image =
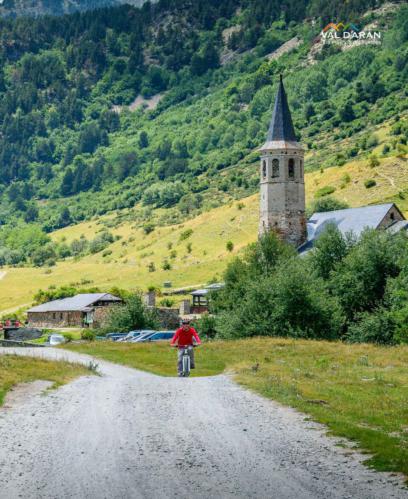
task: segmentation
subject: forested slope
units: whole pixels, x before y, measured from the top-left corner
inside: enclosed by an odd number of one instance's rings
[[[4,16],[19,17],[50,15],[60,15],[72,13],[78,11],[82,11],[91,10],[103,7],[113,6],[126,3],[132,5],[139,6],[143,4],[144,0],[3,0],[0,6],[0,15]]]
[[[156,5],[146,4],[140,9],[128,6],[52,18],[1,20],[0,72],[0,263],[8,265],[27,264],[41,265],[82,253],[52,248],[47,233],[118,209],[117,222],[125,219],[149,233],[154,227],[180,221],[227,202],[257,192],[257,148],[264,140],[278,75],[283,72],[297,132],[307,149],[306,167],[309,171],[344,165],[351,160],[365,160],[380,172],[384,159],[406,155],[407,63],[408,15],[406,6],[362,1],[321,3],[316,0],[289,2],[283,8],[279,2],[234,0],[195,2],[163,0]],[[332,16],[382,30],[382,44],[345,50],[316,43],[316,37]],[[297,38],[296,48],[276,59],[272,55],[284,42]],[[102,235],[94,247],[96,251],[112,243],[111,236]],[[346,185],[354,180],[346,176],[342,182]],[[403,185],[398,196],[404,204]],[[145,101],[152,109],[137,104]]]

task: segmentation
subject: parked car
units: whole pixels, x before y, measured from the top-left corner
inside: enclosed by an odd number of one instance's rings
[[[159,331],[151,335],[146,338],[141,339],[141,342],[162,341],[170,340],[173,338],[175,331]]]
[[[136,331],[131,331],[124,336],[118,339],[117,341],[123,342],[127,342],[131,341],[136,338],[140,336],[143,332],[144,331],[138,330]]]
[[[128,333],[122,333],[115,332],[111,333],[108,333],[105,337],[107,340],[116,341],[119,339],[124,337],[127,336]]]
[[[65,339],[63,335],[57,334],[51,334],[48,338],[47,344],[48,342],[49,346],[56,346],[65,343],[66,340]]]
[[[141,334],[137,337],[131,340],[129,340],[133,343],[144,341],[151,336],[156,333],[156,331],[152,331],[146,330],[147,331],[142,331],[142,334]]]
[[[173,337],[174,333],[174,331],[154,331],[136,338],[133,342],[141,342],[160,341],[164,341],[169,340]]]

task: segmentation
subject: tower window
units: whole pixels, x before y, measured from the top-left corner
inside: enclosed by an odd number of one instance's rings
[[[262,177],[265,178],[266,178],[266,171],[267,169],[266,162],[267,161],[263,160],[262,165]]]
[[[272,178],[280,177],[279,176],[279,160],[275,158],[272,162]]]
[[[292,158],[290,158],[288,164],[288,175],[290,179],[294,179],[295,175],[295,166],[294,159]]]

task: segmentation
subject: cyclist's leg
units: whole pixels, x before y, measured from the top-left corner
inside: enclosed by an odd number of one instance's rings
[[[182,348],[178,348],[178,355],[177,368],[178,374],[179,374],[183,372],[183,360],[182,362],[183,354],[183,350]]]
[[[190,368],[192,369],[196,368],[195,367],[194,348],[192,347],[189,348],[190,364]]]

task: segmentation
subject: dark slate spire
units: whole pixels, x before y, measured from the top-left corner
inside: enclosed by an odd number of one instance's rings
[[[275,100],[274,109],[267,136],[267,142],[274,141],[285,141],[296,142],[297,140],[295,133],[289,108],[285,91],[283,84],[282,75],[280,75],[280,81]]]

